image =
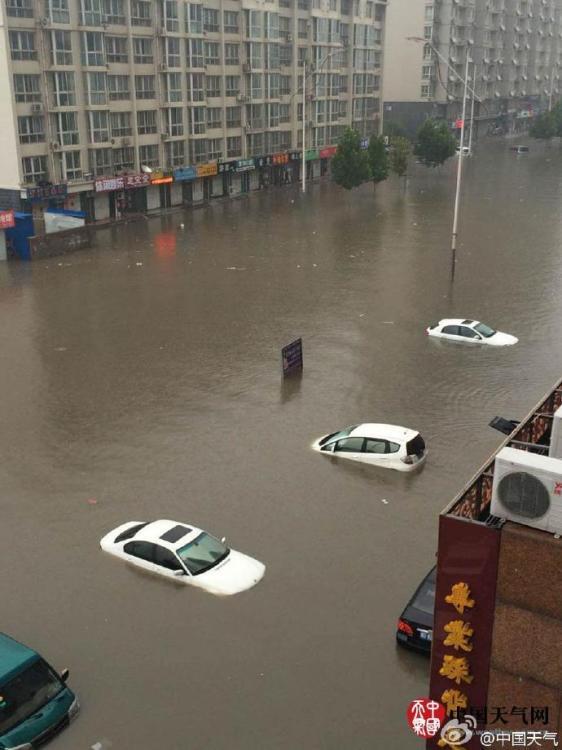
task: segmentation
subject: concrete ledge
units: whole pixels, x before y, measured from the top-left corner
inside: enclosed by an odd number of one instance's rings
[[[31,252],[31,260],[48,258],[71,253],[81,249],[87,248],[95,244],[95,234],[91,225],[62,231],[54,233],[30,237],[29,241]]]

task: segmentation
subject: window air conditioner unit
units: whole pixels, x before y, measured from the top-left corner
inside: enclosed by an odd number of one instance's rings
[[[512,448],[503,448],[496,456],[492,491],[491,512],[494,516],[551,533],[562,534],[562,460]]]
[[[549,452],[549,456],[553,458],[562,459],[562,406],[554,413],[553,420]]]
[[[36,103],[31,105],[31,112],[34,113],[40,113],[43,111],[43,107],[41,103]]]

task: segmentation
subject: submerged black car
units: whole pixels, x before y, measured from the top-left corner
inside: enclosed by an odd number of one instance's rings
[[[401,645],[425,652],[429,654],[431,650],[433,631],[436,579],[436,567],[434,567],[423,580],[402,613],[398,621],[396,636],[397,642]]]

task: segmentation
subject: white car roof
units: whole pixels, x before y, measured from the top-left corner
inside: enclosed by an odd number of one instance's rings
[[[145,541],[161,545],[171,550],[175,550],[190,542],[200,534],[202,530],[193,526],[177,521],[163,519],[149,523],[144,527],[133,537],[135,541]],[[178,536],[181,532],[181,528],[178,529],[176,534],[173,535],[173,542],[161,537],[176,527],[185,527],[185,534]]]
[[[387,439],[394,442],[406,442],[414,438],[418,433],[418,431],[400,426],[380,423],[365,423],[357,426],[350,434],[350,437],[359,437]]]
[[[480,322],[474,319],[464,318],[459,318],[457,319],[443,319],[439,321],[439,326],[452,325],[461,325],[463,324],[469,327],[472,327]]]

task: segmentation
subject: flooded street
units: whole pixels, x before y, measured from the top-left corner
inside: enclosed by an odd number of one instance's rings
[[[451,286],[449,249],[456,161],[435,172],[415,167],[406,187],[396,181],[347,193],[326,182],[312,185],[304,198],[296,185],[98,231],[98,248],[33,264],[4,264],[0,269],[0,434],[4,459],[0,465],[2,630],[39,650],[56,668],[70,667],[70,682],[83,704],[80,718],[52,744],[59,750],[88,750],[97,742],[113,750],[358,750],[419,748],[404,719],[407,703],[428,693],[428,659],[395,648],[396,618],[435,559],[438,514],[502,440],[487,424],[494,415],[522,418],[561,374],[562,268],[562,151],[532,144],[529,156],[514,157],[503,142],[479,145],[467,165],[456,278]],[[99,550],[99,538],[124,521],[172,518],[200,526],[267,565],[265,578],[251,591],[224,599],[144,574]],[[409,475],[319,456],[308,447],[319,436],[361,421],[402,424],[420,430],[431,452],[422,473]],[[520,338],[518,346],[497,350],[450,344],[425,337],[423,328],[442,317],[476,317]],[[302,379],[281,383],[280,347],[302,335],[305,363]]]

